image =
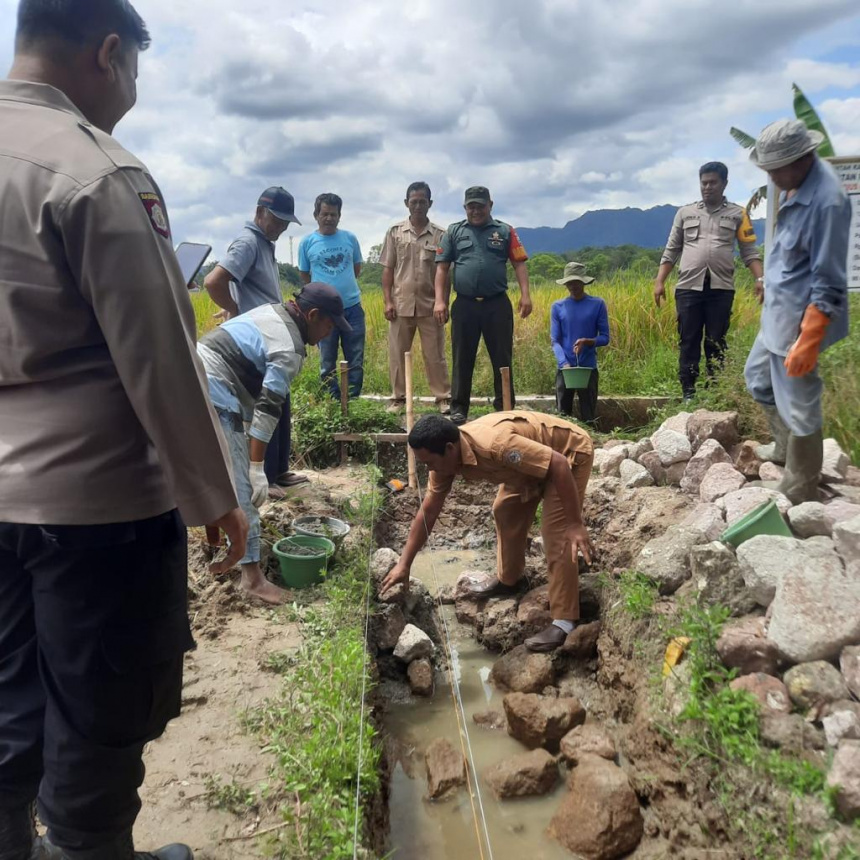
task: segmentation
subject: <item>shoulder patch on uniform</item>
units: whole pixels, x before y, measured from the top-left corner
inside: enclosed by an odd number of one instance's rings
[[[504,457],[507,462],[513,465],[518,465],[522,459],[522,455],[520,451],[513,449],[515,450],[510,450],[505,453]]]
[[[165,238],[169,238],[169,228],[163,204],[158,194],[151,192],[140,192],[138,196],[147,212],[151,224],[154,230]]]

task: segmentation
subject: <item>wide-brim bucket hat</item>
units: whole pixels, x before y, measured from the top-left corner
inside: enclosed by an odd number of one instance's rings
[[[560,285],[566,285],[571,282],[576,281],[586,285],[593,283],[596,279],[585,274],[586,268],[584,264],[577,262],[570,262],[565,265],[563,276],[561,279],[557,279],[556,283]]]
[[[774,170],[788,165],[817,149],[824,140],[824,136],[821,132],[810,129],[800,120],[783,119],[770,124],[763,129],[750,155],[750,160],[763,170]]]

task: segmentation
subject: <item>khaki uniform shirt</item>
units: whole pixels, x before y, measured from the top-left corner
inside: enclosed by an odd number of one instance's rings
[[[512,411],[492,413],[460,427],[461,467],[458,474],[468,481],[485,481],[496,484],[504,484],[507,489],[518,493],[525,499],[540,494],[549,469],[553,451],[561,453],[573,466],[577,458],[593,455],[593,443],[587,432],[561,418],[539,412]],[[448,494],[455,477],[430,471],[427,493]]]
[[[702,290],[706,272],[710,271],[712,289],[734,290],[734,248],[736,240],[744,265],[761,258],[756,245],[756,236],[746,211],[739,205],[724,200],[714,211],[709,211],[701,201],[683,206],[677,211],[661,261],[674,264],[680,256],[679,277],[675,288]]]
[[[0,346],[0,521],[24,524],[87,525],[149,518],[178,507],[187,525],[209,523],[237,505],[222,436],[206,392],[206,381],[195,350],[195,319],[177,259],[161,194],[145,166],[105,133],[92,126],[62,92],[48,85],[19,81],[0,81]]]
[[[416,232],[409,219],[393,226],[387,231],[380,255],[380,262],[383,266],[394,269],[394,276],[392,296],[398,316],[415,317],[432,316],[435,299],[434,283],[436,250],[445,231],[430,221],[420,234]]]

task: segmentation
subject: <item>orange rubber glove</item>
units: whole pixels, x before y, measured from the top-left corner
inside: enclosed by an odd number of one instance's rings
[[[801,325],[800,335],[791,347],[784,361],[788,377],[800,377],[806,375],[814,369],[817,363],[822,341],[830,321],[829,317],[813,305],[809,305],[806,309]]]

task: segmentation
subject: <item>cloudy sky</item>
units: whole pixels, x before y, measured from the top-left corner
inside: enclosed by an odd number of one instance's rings
[[[140,0],[135,4],[150,28],[154,45],[141,57],[137,107],[117,126],[115,137],[147,163],[165,195],[176,238],[212,243],[217,258],[253,210],[258,194],[268,185],[281,184],[294,193],[303,227],[294,227],[279,241],[278,258],[290,261],[289,235],[298,238],[313,229],[312,201],[319,192],[334,191],[345,199],[341,226],[356,232],[365,250],[381,240],[387,225],[406,216],[402,201],[407,183],[420,178],[430,182],[435,200],[432,218],[444,225],[461,217],[462,191],[470,184],[490,187],[497,216],[518,226],[558,226],[590,209],[684,203],[698,197],[697,168],[704,160],[721,159],[730,166],[729,196],[743,203],[762,177],[727,134],[733,124],[755,135],[767,122],[792,114],[790,83],[797,82],[818,108],[840,154],[860,154],[860,17],[857,0],[739,0],[723,5],[704,0],[467,0],[281,2],[254,0]],[[11,63],[16,1],[0,0],[0,65]]]

